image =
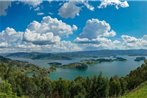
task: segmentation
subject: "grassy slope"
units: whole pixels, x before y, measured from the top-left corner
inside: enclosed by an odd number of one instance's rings
[[[146,82],[142,84],[132,91],[121,97],[119,98],[147,98],[147,82]]]

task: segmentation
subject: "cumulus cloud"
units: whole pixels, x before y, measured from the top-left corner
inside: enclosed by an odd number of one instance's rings
[[[7,8],[11,6],[11,1],[0,1],[0,16],[5,15],[7,14],[6,10],[9,9]]]
[[[78,45],[73,43],[69,41],[60,41],[60,43],[55,44],[51,44],[41,45],[25,42],[22,43],[24,44],[18,44],[17,46],[13,47],[2,47],[1,45],[0,49],[0,52],[33,52],[31,51],[36,52],[65,52],[78,51],[82,50]]]
[[[66,52],[73,51],[81,51],[83,49],[76,44],[70,41],[61,41],[60,43],[52,45],[52,49],[55,49],[56,50],[61,52],[65,52],[66,50]],[[53,50],[53,51],[54,51],[54,50]]]
[[[0,48],[4,48],[9,46],[7,42],[0,42]]]
[[[114,45],[119,43],[119,41],[113,41],[107,38],[112,37],[114,37],[116,34],[114,30],[112,30],[110,25],[105,21],[101,21],[97,19],[90,19],[88,20],[87,21],[85,27],[83,29],[82,33],[80,33],[80,35],[74,40],[78,45],[79,43],[81,47],[82,46],[84,50],[87,49],[85,50],[92,49],[115,49],[118,47],[114,47],[116,46]]]
[[[10,27],[7,28],[0,33],[0,46],[3,46],[3,48],[5,44],[7,48],[7,46],[15,46],[19,43],[21,43],[22,39],[22,34],[24,33],[20,32],[16,32],[13,28],[8,28]]]
[[[67,2],[62,5],[64,6],[61,6],[60,10],[59,8],[59,13],[58,13],[61,17],[66,18],[75,18],[73,17],[78,16],[81,9],[81,8],[76,5],[76,2]]]
[[[115,31],[111,30],[111,26],[105,21],[101,21],[97,19],[89,19],[86,23],[86,25],[83,30],[81,34],[78,36],[81,38],[86,38],[91,39],[89,40],[96,39],[98,37],[112,37],[116,35]]]
[[[115,40],[115,38],[116,32],[113,30],[112,30],[110,25],[105,21],[101,21],[97,19],[89,19],[91,20],[87,20],[86,25],[83,29],[82,33],[80,33],[80,35],[73,41],[76,43],[84,50],[101,49],[147,49],[147,35],[145,35],[141,38],[137,38],[132,36],[124,35],[121,36],[120,40]],[[110,39],[110,37],[115,37],[113,38],[114,40]]]
[[[129,43],[133,43],[137,41],[138,39],[134,37],[126,35],[123,35],[121,36],[124,42]]]
[[[3,16],[7,14],[7,12],[6,12],[9,7],[11,7],[11,5],[13,1],[9,0],[4,1],[6,0],[2,1],[4,0],[0,1],[0,16]],[[41,4],[43,1],[44,0],[18,0],[18,2],[21,2],[25,4],[30,5],[30,6],[35,8]],[[38,7],[38,8],[39,8],[40,7]]]
[[[62,21],[57,19],[58,18],[52,18],[49,16],[45,17],[43,17],[42,21],[40,23],[36,21],[34,21],[28,25],[28,27],[25,32],[24,35],[24,41],[33,42],[31,43],[38,44],[48,44],[60,42],[60,39],[63,38],[67,37],[72,34],[73,34],[74,31],[78,29],[77,28],[75,25],[71,26],[67,24]]]
[[[64,38],[69,36],[69,35],[73,34],[74,31],[78,29],[77,28],[75,25],[71,25],[73,26],[67,24],[62,21],[57,19],[58,18],[51,18],[50,16],[46,16],[45,18],[44,16],[41,22],[34,21],[30,23],[24,32],[18,32],[16,31],[12,28],[7,28],[1,32],[0,33],[0,48],[2,48],[8,52],[11,50],[12,51],[49,51],[56,52],[56,51],[60,52],[65,51],[76,51],[81,49],[75,44],[69,41],[64,41]]]
[[[115,6],[116,9],[119,9],[120,7],[124,8],[129,7],[129,5],[127,1],[115,0],[101,0],[101,2],[99,6],[97,7],[100,8],[106,8],[108,6]]]
[[[41,22],[34,21],[30,23],[24,32],[19,32],[15,30],[12,28],[7,28],[1,32],[0,33],[0,51],[10,52],[16,52],[21,51],[26,52],[24,51],[49,52],[47,51],[54,52],[77,51],[84,50],[88,50],[109,49],[147,49],[147,35],[142,36],[144,37],[138,38],[127,35],[122,35],[120,39],[115,41],[115,37],[116,33],[112,30],[110,25],[105,21],[101,21],[97,19],[91,19],[87,20],[85,27],[83,29],[82,33],[73,41],[65,41],[64,38],[74,33],[73,32],[78,29],[77,28],[74,24],[73,26],[67,24],[62,21],[57,19],[58,18],[53,18],[49,16],[43,17],[43,18]],[[114,36],[113,40],[110,38]]]
[[[55,37],[51,34],[53,33],[45,33],[48,35],[42,35],[39,33],[36,34],[36,33],[32,35],[28,33],[28,36],[26,37],[30,37],[32,38],[31,41],[24,41],[23,38],[25,36],[23,36],[25,32],[17,32],[12,28],[7,28],[0,33],[0,38],[3,38],[1,39],[0,40],[0,51],[10,52],[14,52],[23,51],[23,52],[27,51],[46,52],[57,52],[74,51],[89,50],[108,49],[147,49],[147,42],[146,35],[140,38],[138,38],[131,36],[126,35],[122,35],[120,40],[112,40],[106,37],[99,37],[91,39],[77,37],[75,42],[77,41],[77,43],[75,43],[70,41],[60,40],[59,39],[57,43],[51,43],[52,40],[56,40],[52,38]],[[26,32],[28,32],[27,29]],[[37,25],[36,27],[38,28]],[[33,33],[35,32],[30,32]]]
[[[78,16],[82,8],[81,4],[82,5],[83,5],[89,9],[89,10],[93,11],[94,9],[94,7],[93,6],[89,4],[87,0],[69,0],[69,1],[64,3],[59,9],[58,11],[60,12],[58,13],[61,17],[66,18],[75,18],[73,17]]]
[[[134,49],[132,48],[139,49],[147,49],[147,39],[145,37],[147,36],[145,35],[141,38],[136,38],[132,36],[124,35],[121,36],[121,37],[123,41],[122,44],[123,46],[124,44],[125,48],[130,49]]]
[[[142,36],[144,37],[138,38],[131,36],[126,35],[122,35],[120,40],[112,40],[108,38],[104,37],[98,37],[94,39],[91,39],[91,40],[87,38],[76,38],[75,42],[78,44],[79,44],[80,48],[81,46],[83,50],[90,50],[105,49],[147,49],[147,42],[146,35]]]
[[[42,0],[18,0],[21,2],[25,4],[32,5],[30,6],[36,7],[42,3],[44,1]]]
[[[25,33],[24,34],[24,41],[31,42],[35,44],[41,44],[39,45],[49,44],[53,44],[57,42],[60,42],[60,37],[58,36],[54,36],[52,32],[47,32],[43,34],[34,32],[31,32],[31,31],[27,29]]]
[[[117,40],[115,40],[113,41],[107,38],[103,37],[98,37],[98,38],[90,40],[85,38],[78,38],[74,41],[77,42],[79,45],[80,46],[84,49],[82,50],[90,50],[105,49],[123,49],[122,45],[121,47],[121,42]]]

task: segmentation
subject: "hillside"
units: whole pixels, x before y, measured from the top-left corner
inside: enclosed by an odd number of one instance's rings
[[[147,98],[147,82],[143,83],[135,89],[130,92],[122,97],[120,98]]]

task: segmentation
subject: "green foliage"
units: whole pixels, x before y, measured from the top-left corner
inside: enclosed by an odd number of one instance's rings
[[[103,98],[108,97],[109,91],[109,84],[107,83],[109,83],[108,79],[107,79],[103,77],[102,77],[101,73],[98,77],[94,77],[90,80],[91,82],[90,88],[88,88],[89,90],[89,95],[88,96],[89,98],[93,98],[97,96],[98,97],[102,97]]]
[[[114,78],[113,76],[110,80],[110,84],[109,82],[110,87],[109,91],[109,95],[113,97],[114,96],[119,96],[121,92],[121,84],[118,77],[116,75]]]
[[[0,80],[0,92],[8,94],[12,94],[12,91],[11,84],[10,84],[6,81],[4,81]]]
[[[135,88],[139,85],[145,81],[147,81],[147,61],[139,67],[136,69],[130,72],[127,76],[123,77],[119,77],[115,76],[110,78],[110,79],[107,78],[102,76],[102,74],[90,78],[86,78],[78,77],[74,80],[70,80],[70,81],[62,79],[62,78],[59,79],[54,81],[49,79],[48,75],[54,68],[49,69],[47,68],[41,68],[31,64],[24,62],[25,63],[18,61],[14,61],[7,59],[9,60],[5,60],[5,62],[0,61],[0,76],[3,80],[0,80],[0,98],[21,98],[19,97],[27,98],[22,96],[28,96],[28,98],[100,98],[118,97]],[[28,75],[27,73],[32,73],[32,75]]]
[[[18,98],[15,93],[12,92],[12,88],[11,84],[8,83],[8,81],[5,81],[1,80],[1,77],[0,80],[0,98]]]

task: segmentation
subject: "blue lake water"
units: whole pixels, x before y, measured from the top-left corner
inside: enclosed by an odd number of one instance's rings
[[[123,76],[127,75],[130,71],[135,69],[143,64],[143,61],[137,62],[133,60],[137,57],[133,56],[124,56],[122,57],[127,59],[127,61],[120,61],[108,62],[102,63],[91,65],[89,65],[87,70],[68,69],[58,68],[54,72],[50,73],[49,77],[54,80],[55,80],[61,77],[65,79],[71,80],[72,79],[76,78],[78,76],[86,77],[88,77],[86,76],[91,77],[95,75],[99,75],[100,72],[102,72],[103,76],[105,76],[109,77],[117,75],[118,76]],[[61,62],[62,64],[66,64],[75,62],[79,62],[81,60],[85,58],[79,58],[72,60],[34,60],[22,58],[12,58],[10,59],[15,59],[23,61],[27,61],[31,63],[35,64],[42,67],[50,67],[48,63],[51,62]]]

